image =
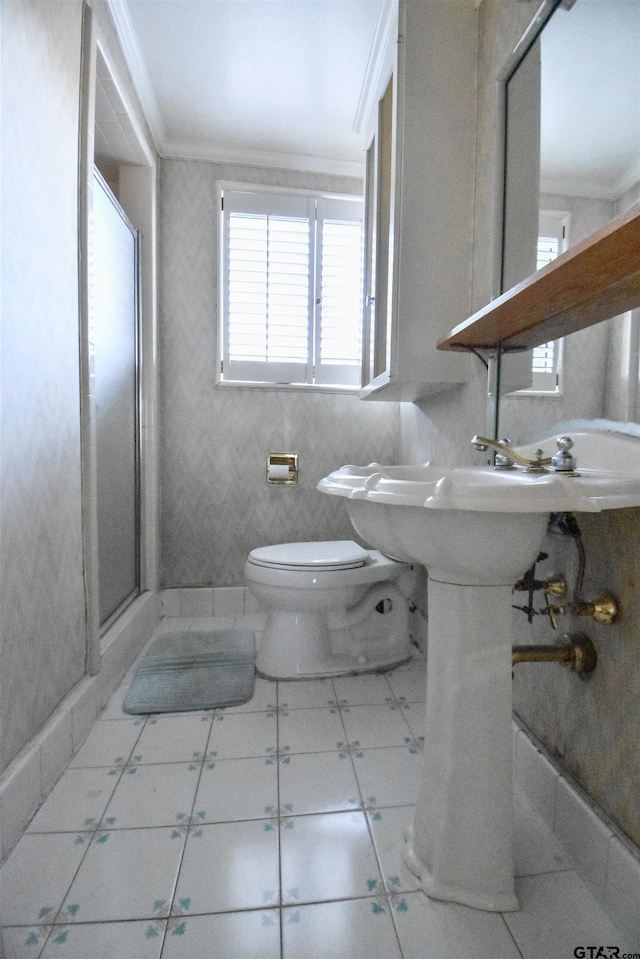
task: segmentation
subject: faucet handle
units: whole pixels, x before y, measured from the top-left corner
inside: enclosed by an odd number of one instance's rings
[[[557,630],[558,626],[556,617],[565,613],[566,611],[564,607],[548,603],[546,607],[540,612],[546,613],[549,617],[550,623],[553,630]],[[549,595],[545,593],[545,598],[550,599]]]
[[[574,474],[577,466],[576,457],[569,451],[574,447],[574,442],[571,437],[565,435],[557,438],[556,442],[557,448],[557,452],[551,459],[551,466],[556,471]]]
[[[498,470],[514,470],[516,467],[512,459],[510,458],[508,453],[495,452],[494,459],[494,468]],[[508,438],[504,438],[498,441],[501,446],[506,448],[510,447],[510,441]]]
[[[549,616],[551,627],[556,631],[558,627],[556,617],[567,612],[565,607],[557,605],[557,600],[565,598],[567,590],[566,583],[563,577],[557,577],[554,579],[547,581],[543,584],[544,588],[544,594],[547,605],[543,611]]]
[[[604,593],[591,602],[581,603],[576,604],[576,611],[578,616],[588,616],[593,617],[594,621],[602,625],[610,625],[616,620],[618,613],[618,606],[615,599],[609,593]]]
[[[545,467],[551,462],[550,458],[543,458],[543,449],[536,450],[536,459],[530,460],[508,446],[509,440],[497,441],[476,434],[471,441],[476,449],[483,452],[490,448],[500,455],[500,460],[496,459],[495,469],[508,469],[512,467],[502,465],[506,460],[519,465],[531,472],[546,472]]]
[[[567,584],[563,576],[558,576],[553,579],[544,581],[543,586],[547,600],[549,601],[550,597],[557,599],[564,599],[567,594]]]

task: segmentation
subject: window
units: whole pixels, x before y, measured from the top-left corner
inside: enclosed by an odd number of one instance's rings
[[[222,188],[222,242],[221,381],[325,386],[359,388],[361,375],[362,327],[362,200],[358,197],[336,197],[289,192],[266,192],[252,188]]]
[[[537,247],[536,271],[548,264],[568,247],[568,235],[569,213],[555,211],[541,211],[539,221],[539,231]],[[559,392],[560,364],[562,349],[562,340],[542,344],[532,350],[532,384],[529,390],[518,392],[537,392],[554,393]]]

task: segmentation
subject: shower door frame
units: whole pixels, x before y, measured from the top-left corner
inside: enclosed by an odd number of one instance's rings
[[[157,614],[155,597],[160,587],[159,562],[159,508],[157,335],[157,235],[158,157],[143,124],[139,108],[131,98],[130,81],[122,75],[120,62],[115,61],[109,39],[113,25],[105,9],[96,11],[84,0],[80,72],[81,76],[79,132],[78,239],[80,394],[83,565],[84,577],[86,638],[86,674],[93,677],[100,672],[103,657],[110,655],[113,644],[128,643],[139,633],[143,635]],[[99,626],[95,366],[89,323],[89,226],[93,213],[93,184],[96,117],[96,91],[99,63],[127,116],[129,134],[133,133],[139,151],[136,165],[119,167],[120,204],[140,231],[139,266],[139,418],[139,528],[137,537],[139,553],[139,593],[114,622],[112,617],[102,635]]]
[[[133,282],[134,286],[133,311],[134,349],[133,353],[135,406],[134,411],[134,504],[135,583],[134,588],[103,621],[99,623],[99,636],[103,636],[118,618],[141,593],[141,511],[142,507],[141,470],[141,378],[140,281],[139,232],[130,221],[121,205],[98,168],[94,166],[93,176],[123,222],[133,238]],[[98,562],[98,612],[100,608],[100,566]],[[96,452],[99,440],[98,416],[96,411]],[[98,481],[98,465],[96,461],[96,484]],[[92,320],[95,311],[90,312],[90,328]],[[98,525],[98,552],[100,538]],[[98,501],[98,488],[95,495]],[[94,363],[97,356],[94,351]],[[95,366],[93,374],[95,384]]]

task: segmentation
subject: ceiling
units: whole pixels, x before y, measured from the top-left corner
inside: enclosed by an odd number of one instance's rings
[[[361,175],[363,161],[362,138],[352,129],[383,0],[110,0],[109,5],[136,87],[160,154]]]
[[[541,49],[542,68],[541,171],[543,191],[615,199],[640,179],[640,0],[578,0],[570,10],[559,8],[543,30]]]
[[[394,0],[107,0],[132,77],[160,155],[361,176],[363,171],[362,136],[356,120],[366,106],[363,90],[364,79],[377,63],[376,56]],[[640,177],[640,0],[578,0],[570,10],[558,9],[545,28],[542,39],[542,91],[541,174],[544,191],[614,198]],[[107,138],[119,136],[109,104],[101,91],[97,114]]]

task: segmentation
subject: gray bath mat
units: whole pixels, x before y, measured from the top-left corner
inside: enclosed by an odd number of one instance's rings
[[[123,704],[124,711],[133,714],[198,710],[237,705],[248,702],[254,694],[256,646],[253,631],[231,629],[215,632],[178,632],[164,634],[153,643],[138,667]]]

